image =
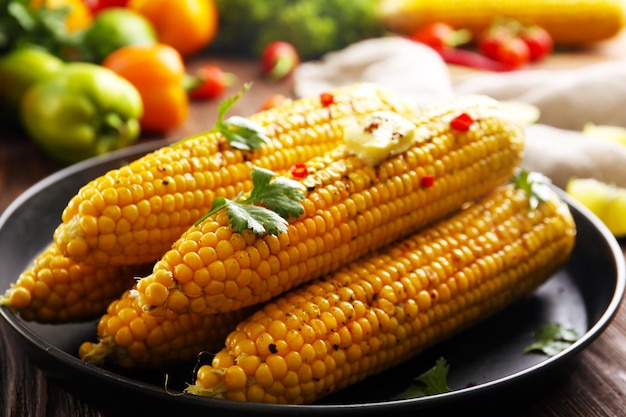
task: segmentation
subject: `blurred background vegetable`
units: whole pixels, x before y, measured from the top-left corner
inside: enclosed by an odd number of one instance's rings
[[[266,45],[262,52],[260,59],[261,70],[263,75],[268,79],[274,81],[278,81],[291,74],[300,62],[300,58],[297,50],[291,43],[283,41],[275,41]]]
[[[0,0],[0,54],[4,54],[19,47],[27,45],[36,45],[64,59],[70,58],[73,54],[73,50],[80,42],[80,31],[73,28],[86,27],[92,22],[89,14],[85,15],[81,12],[70,18],[73,8],[81,9],[82,2],[63,7],[51,8],[44,4],[39,7],[32,6],[31,0]],[[83,21],[78,21],[82,15]]]
[[[219,14],[219,32],[211,47],[215,49],[259,57],[267,44],[280,40],[288,41],[296,47],[300,56],[304,60],[320,57],[324,53],[342,48],[354,42],[365,38],[379,36],[384,32],[377,15],[377,0],[275,0],[269,1],[247,0],[215,0]]]
[[[185,87],[188,91],[189,97],[193,99],[212,99],[221,96],[237,79],[235,74],[223,70],[218,65],[206,64],[197,69],[193,75],[188,75],[185,80]]]
[[[149,45],[130,45],[117,49],[105,59],[102,65],[120,75],[126,79],[137,88],[143,101],[144,113],[140,120],[142,130],[154,132],[163,132],[181,125],[186,120],[189,110],[189,99],[184,86],[186,74],[186,68],[182,57],[176,49],[168,45],[160,43]]]
[[[16,124],[19,119],[19,109],[21,100],[27,89],[37,82],[46,79],[59,72],[65,64],[61,59],[40,48],[26,46],[14,50],[7,54],[0,56],[0,120],[4,123]]]
[[[100,11],[96,16],[92,24],[84,31],[84,39],[81,47],[82,51],[81,58],[84,60],[100,63],[112,52],[121,47],[129,45],[143,45],[152,44],[157,42],[157,34],[153,25],[146,17],[135,11],[126,8],[112,7]]]
[[[140,95],[130,83],[113,72],[99,65],[86,63],[69,63],[51,77],[37,83],[28,89],[21,102],[21,120],[30,137],[47,153],[54,159],[64,163],[72,163],[124,147],[135,142],[140,133],[139,118],[142,113],[142,104]]]
[[[557,46],[579,46],[607,39],[616,35],[626,24],[624,0],[380,0],[379,15],[385,26],[393,32],[409,35],[419,28],[433,22],[444,21],[456,28],[464,28],[470,31],[475,38],[489,27],[497,16],[514,19],[525,25],[537,25],[548,31]]]
[[[218,25],[218,14],[214,0],[129,0],[127,7],[143,15],[152,23],[156,30],[159,42],[172,46],[185,58],[198,52],[210,44],[217,33]],[[242,14],[246,14],[246,9],[238,11]]]

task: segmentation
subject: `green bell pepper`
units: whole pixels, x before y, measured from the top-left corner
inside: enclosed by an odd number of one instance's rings
[[[32,47],[23,47],[14,50],[0,57],[0,113],[3,119],[8,123],[17,124],[20,108],[20,102],[23,96],[29,87],[35,83],[48,78],[59,72],[65,65],[64,61],[40,48]]]
[[[21,121],[32,140],[53,158],[63,163],[72,163],[130,145],[136,141],[140,133],[139,119],[143,111],[142,99],[137,90],[130,82],[108,69],[95,64],[74,62],[67,64],[62,71],[50,78],[35,84],[26,93],[21,102]]]

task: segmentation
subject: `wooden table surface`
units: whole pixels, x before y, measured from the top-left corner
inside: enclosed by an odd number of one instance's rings
[[[572,364],[567,367],[548,391],[533,396],[532,400],[514,404],[505,415],[519,417],[601,417],[626,415],[626,309],[622,308],[608,328],[590,346],[575,357]],[[0,375],[0,416],[42,416],[53,417],[70,416],[103,417],[102,413],[88,404],[83,403],[44,375],[18,345],[14,331],[4,320],[0,320],[0,356],[2,360]],[[0,214],[19,195],[31,185],[63,167],[45,157],[22,133],[0,128]],[[213,62],[238,75],[239,83],[229,94],[237,91],[242,82],[254,80],[254,87],[242,99],[232,112],[244,115],[254,113],[269,94],[278,92],[291,94],[291,87],[288,81],[276,84],[260,80],[255,63],[246,60],[201,56],[188,63],[190,69],[205,62]],[[623,41],[602,44],[590,49],[551,58],[544,65],[550,69],[587,64],[608,59],[619,59],[626,51]],[[188,120],[184,125],[162,136],[142,136],[141,142],[165,138],[180,138],[209,129],[215,120],[217,101],[195,102]],[[454,67],[453,74],[469,77],[468,71]],[[484,403],[484,415],[492,415],[489,404]],[[145,412],[147,416],[156,415],[155,410]],[[621,241],[622,250],[626,247]]]

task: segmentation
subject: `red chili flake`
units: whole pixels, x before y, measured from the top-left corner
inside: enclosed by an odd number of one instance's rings
[[[426,175],[422,177],[420,182],[422,187],[427,188],[433,186],[434,182],[434,176],[430,175]]]
[[[450,123],[451,128],[455,130],[464,132],[469,130],[470,127],[474,122],[473,118],[469,114],[465,113],[461,113],[461,114],[452,119]]]
[[[322,105],[324,106],[328,106],[334,103],[334,96],[330,93],[326,93],[326,92],[320,94],[320,100]]]
[[[368,133],[372,133],[375,130],[379,128],[379,123],[374,121],[375,122],[372,122],[367,126],[364,128],[364,132]]]
[[[306,177],[308,173],[308,169],[304,163],[295,163],[291,168],[291,173],[294,178],[302,178]]]

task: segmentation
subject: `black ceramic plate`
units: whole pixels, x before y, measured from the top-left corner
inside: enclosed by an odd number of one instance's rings
[[[168,413],[172,415],[240,415],[244,413],[273,416],[298,414],[304,416],[338,415],[437,414],[448,408],[480,403],[486,399],[518,397],[529,389],[549,380],[569,358],[589,345],[606,327],[614,316],[625,291],[625,273],[624,258],[619,245],[603,225],[585,209],[572,202],[562,193],[572,209],[578,228],[577,243],[571,260],[530,298],[511,307],[506,311],[403,365],[332,396],[317,404],[299,406],[248,404],[184,395],[172,395],[173,391],[190,381],[194,363],[156,372],[134,372],[112,368],[102,369],[81,362],[75,354],[80,343],[95,338],[96,322],[67,325],[43,325],[26,322],[5,308],[0,308],[0,312],[15,330],[27,351],[48,376],[84,400],[113,413],[122,410],[124,415],[152,415]],[[54,229],[60,221],[60,214],[69,199],[85,183],[108,170],[119,166],[165,143],[158,142],[140,145],[69,167],[39,182],[17,199],[0,217],[0,291],[4,291],[50,241]],[[433,365],[438,357],[444,357],[450,365],[449,384],[453,391],[449,393],[405,400],[393,400],[394,396],[410,385],[412,379]],[[525,354],[523,349],[533,341],[533,331],[548,322],[556,322],[576,330],[581,337],[578,341],[556,356],[550,357],[538,353]],[[169,390],[164,389],[165,374],[170,375]]]

